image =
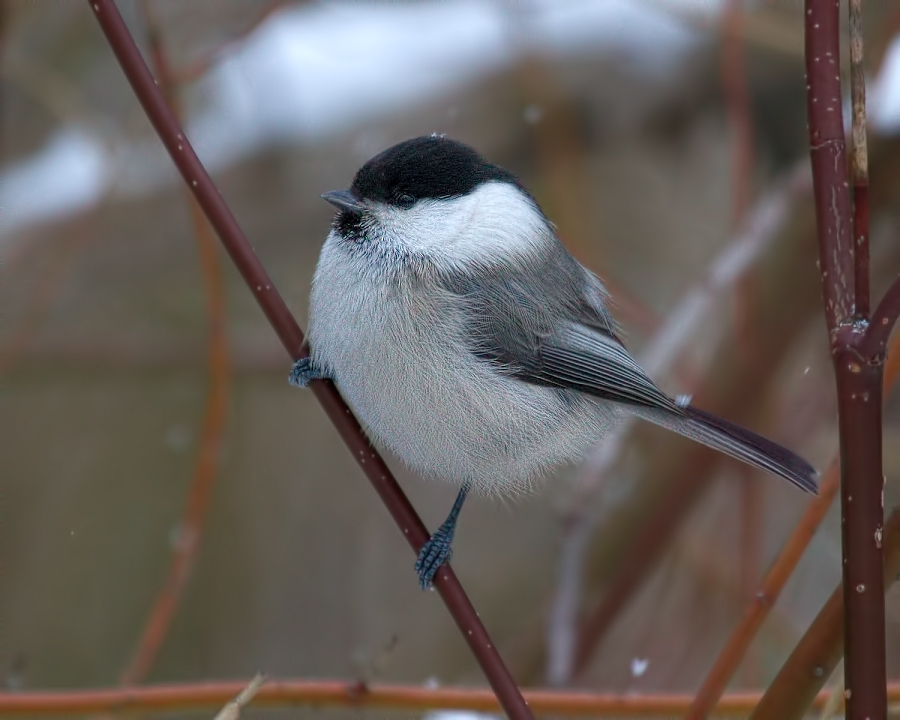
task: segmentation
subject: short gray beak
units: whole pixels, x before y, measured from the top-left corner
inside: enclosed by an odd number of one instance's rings
[[[328,191],[320,196],[339,210],[359,213],[364,211],[365,207],[361,203],[353,191],[349,190]]]

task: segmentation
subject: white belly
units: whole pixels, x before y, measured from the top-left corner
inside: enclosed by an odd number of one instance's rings
[[[469,353],[462,338],[462,322],[441,289],[426,281],[399,284],[377,276],[366,261],[349,257],[330,237],[324,248],[315,276],[310,308],[310,344],[313,362],[327,369],[344,397],[373,439],[385,445],[418,472],[491,492],[520,489],[549,466],[576,460],[618,419],[616,412],[587,398],[565,402],[558,391],[497,376],[492,368]]]

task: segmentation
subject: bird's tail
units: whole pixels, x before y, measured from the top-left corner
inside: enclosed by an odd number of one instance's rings
[[[791,451],[742,427],[711,414],[690,406],[684,406],[680,413],[654,408],[629,408],[639,417],[685,436],[753,466],[784,478],[805,492],[816,494],[818,489],[818,472],[807,462]]]

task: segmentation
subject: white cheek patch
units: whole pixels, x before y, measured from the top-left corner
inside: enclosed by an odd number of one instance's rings
[[[480,186],[468,195],[451,199],[421,200],[409,210],[381,204],[372,209],[378,223],[386,233],[385,241],[389,238],[414,253],[429,256],[432,260],[452,263],[489,262],[513,255],[532,253],[549,230],[548,223],[532,201],[514,186],[503,182],[490,182]]]

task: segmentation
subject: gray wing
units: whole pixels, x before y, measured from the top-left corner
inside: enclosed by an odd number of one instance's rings
[[[558,245],[541,257],[532,258],[525,267],[504,266],[478,269],[465,275],[445,278],[446,287],[466,300],[465,333],[470,349],[477,357],[496,364],[503,372],[526,382],[577,391],[612,401],[679,412],[678,406],[658,388],[630,356],[616,335],[616,326],[606,307],[608,300],[603,284]]]
[[[606,294],[601,282],[573,259],[561,245],[545,257],[532,259],[527,267],[492,268],[446,278],[446,289],[464,298],[467,306],[464,313],[465,339],[474,355],[497,366],[499,370],[524,382],[578,392],[629,406],[634,414],[754,466],[782,477],[807,492],[817,492],[817,471],[798,455],[752,432],[690,406],[680,406],[659,389],[631,357],[617,337],[614,324],[606,308]]]

